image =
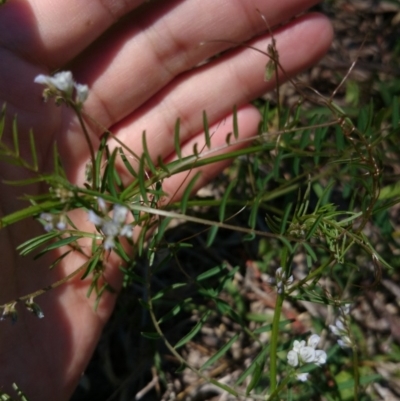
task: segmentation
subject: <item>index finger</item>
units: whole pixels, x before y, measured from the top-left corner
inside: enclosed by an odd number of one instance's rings
[[[44,65],[51,69],[57,68],[71,60],[75,57],[111,26],[120,18],[140,5],[146,0],[72,0],[65,1],[40,0],[13,0],[0,7],[0,46],[5,47],[38,64]]]

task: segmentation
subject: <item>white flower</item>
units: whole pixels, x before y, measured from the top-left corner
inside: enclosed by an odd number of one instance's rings
[[[293,346],[293,350],[297,352],[299,352],[301,348],[303,348],[305,345],[306,344],[304,340],[301,341],[295,340]]]
[[[114,248],[115,244],[115,238],[118,236],[123,236],[128,238],[132,238],[132,226],[128,224],[124,224],[128,213],[128,208],[121,205],[115,204],[113,208],[113,218],[103,218],[97,215],[93,210],[89,210],[88,215],[89,221],[95,225],[102,231],[105,236],[105,240],[103,244],[104,249],[107,250]],[[100,208],[106,207],[105,206],[104,200],[98,200]]]
[[[278,293],[281,294],[284,292],[284,288],[289,286],[293,283],[294,279],[292,275],[287,278],[286,279],[286,274],[282,267],[280,267],[276,270],[275,274],[275,278],[270,279],[269,281],[271,284],[276,285]]]
[[[298,352],[294,351],[296,350],[293,350],[289,351],[287,356],[288,362],[288,364],[294,367],[296,367],[298,364],[299,363]]]
[[[296,375],[297,379],[300,381],[304,382],[308,380],[308,373],[299,373],[297,374]]]
[[[66,229],[67,228],[67,224],[65,216],[62,214],[56,215],[49,213],[41,213],[39,217],[45,222],[43,223],[45,231],[49,232],[55,229],[56,228],[61,231]]]
[[[93,224],[97,226],[101,226],[102,225],[104,221],[103,218],[102,218],[96,214],[93,210],[89,210],[88,213],[88,217],[89,221],[93,223]]]
[[[72,73],[69,71],[64,71],[57,73],[53,76],[49,76],[42,74],[38,75],[34,80],[34,82],[52,87],[64,92],[68,93],[72,92],[74,86],[74,82],[72,77]]]
[[[88,85],[79,84],[75,84],[76,94],[76,99],[75,99],[78,104],[83,104],[86,100],[88,98],[89,90]]]
[[[326,363],[327,357],[327,355],[325,351],[321,350],[316,350],[315,352],[315,356],[314,363],[319,366]]]
[[[315,359],[315,356],[316,352],[314,348],[307,346],[300,348],[299,354],[302,362],[307,363],[313,363]]]
[[[287,355],[288,364],[295,367],[310,363],[313,363],[319,366],[326,363],[327,357],[325,351],[316,349],[316,348],[321,338],[315,334],[310,336],[306,344],[305,340],[300,341],[296,340],[294,341],[292,350],[289,351]]]
[[[348,304],[339,308],[340,316],[336,320],[334,325],[328,325],[332,333],[340,339],[336,340],[340,347],[345,348],[352,348],[352,343],[351,339],[349,335],[348,327],[350,312],[350,304]]]
[[[89,93],[89,89],[87,85],[77,84],[73,79],[72,73],[69,71],[62,71],[57,73],[52,76],[41,74],[35,77],[34,82],[40,84],[46,85],[47,87],[43,94],[46,100],[50,97],[54,96],[59,97],[61,96],[62,98],[72,100],[72,96],[74,89],[76,93],[75,101],[78,105],[82,105],[87,98]]]
[[[320,340],[320,337],[316,334],[314,334],[310,336],[307,342],[308,346],[312,347],[312,348],[316,349],[317,346]]]

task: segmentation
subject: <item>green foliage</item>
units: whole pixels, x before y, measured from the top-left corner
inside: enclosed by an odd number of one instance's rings
[[[232,144],[240,138],[236,106],[233,111],[232,135],[228,136],[223,154],[212,149],[208,118],[203,110],[204,150],[194,147],[191,155],[183,157],[180,142],[180,119],[176,123],[173,134],[176,159],[168,162],[152,159],[144,131],[142,137],[143,155],[136,155],[109,132],[102,139],[98,149],[93,149],[86,182],[81,187],[68,181],[56,149],[54,153],[54,171],[47,175],[40,171],[33,132],[29,137],[29,157],[20,153],[18,122],[14,120],[11,146],[1,138],[4,128],[4,107],[0,120],[0,160],[30,171],[32,179],[8,183],[14,185],[45,184],[50,190],[44,194],[26,195],[27,208],[0,218],[1,229],[27,219],[36,219],[49,231],[20,245],[18,249],[21,255],[38,258],[58,251],[50,267],[55,269],[66,256],[75,251],[87,259],[74,273],[49,286],[2,305],[3,317],[17,317],[17,306],[24,302],[39,308],[40,295],[63,284],[75,275],[92,280],[87,295],[96,294],[97,305],[105,291],[114,291],[104,279],[105,262],[110,251],[119,258],[126,288],[139,286],[143,292],[138,301],[153,324],[141,330],[143,338],[156,343],[161,341],[182,368],[189,368],[205,381],[235,396],[257,399],[285,399],[298,400],[326,395],[327,399],[363,399],[369,384],[380,380],[380,376],[361,367],[367,352],[357,347],[354,329],[349,336],[350,348],[347,353],[332,345],[328,357],[329,378],[309,363],[298,370],[289,368],[286,358],[293,335],[294,319],[284,319],[284,301],[298,305],[306,301],[337,315],[345,303],[353,303],[366,286],[374,286],[383,274],[391,274],[399,264],[392,252],[400,233],[388,221],[389,211],[400,202],[398,174],[386,174],[400,155],[398,146],[399,122],[399,99],[393,88],[381,82],[380,91],[385,107],[380,109],[373,100],[360,109],[357,118],[352,118],[332,99],[318,95],[311,111],[302,105],[308,98],[301,87],[292,82],[298,91],[300,99],[295,109],[259,101],[261,120],[258,133],[244,149],[231,150]],[[200,174],[182,183],[184,190],[181,200],[175,203],[165,202],[164,181],[171,176],[231,158],[236,161],[214,185],[217,195],[207,198],[191,197]],[[192,365],[184,357],[186,350],[205,332],[219,325],[229,327],[199,366]],[[248,311],[248,296],[254,289],[243,284],[252,268],[257,274],[271,276],[253,293],[270,303],[271,314]],[[266,63],[265,80],[274,79],[281,68],[276,48],[273,42],[264,54],[270,58]],[[92,216],[94,226],[91,232],[80,231],[69,218],[69,212],[80,209]],[[237,365],[237,377],[227,385],[211,375],[218,366]],[[170,225],[178,221],[194,224],[194,230],[184,238],[170,238]],[[359,85],[352,81],[346,81],[346,99],[349,106],[358,106],[360,102]],[[232,235],[240,239],[236,244],[240,252],[251,254],[247,264],[233,263],[235,247],[225,240]],[[235,347],[252,344],[250,361],[240,364],[233,356]],[[179,339],[167,334],[168,328],[186,320],[191,322],[179,331]],[[116,205],[127,209],[126,223],[115,221]],[[312,385],[297,381],[295,373],[310,372]],[[119,235],[107,235],[106,224],[117,225]],[[120,144],[112,152],[108,146],[108,138],[114,138]],[[280,282],[273,272],[281,265],[285,276]],[[328,322],[315,322],[320,330],[328,328]],[[173,277],[165,277],[165,270],[174,271]],[[138,234],[134,241],[127,227]],[[369,235],[372,224],[378,236]],[[222,253],[226,246],[228,253],[220,257],[216,249]],[[129,179],[122,178],[120,165]],[[1,394],[3,400],[12,400],[9,396]],[[274,294],[273,300],[267,297],[268,292]],[[81,117],[82,131],[87,132]],[[158,360],[157,369],[162,369],[162,363]],[[213,264],[207,263],[209,253]]]

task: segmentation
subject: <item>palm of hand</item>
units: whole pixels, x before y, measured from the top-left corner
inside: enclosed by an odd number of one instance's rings
[[[256,11],[257,6],[263,12],[274,9],[271,25],[280,23],[316,2],[311,0],[281,2],[278,6],[272,1],[233,2],[229,10],[214,1],[162,2],[148,5],[114,28],[107,30],[118,18],[136,7],[141,1],[102,2],[115,5],[108,9],[94,2],[83,5],[72,2],[52,10],[44,0],[36,2],[11,1],[0,9],[0,85],[1,103],[7,102],[8,127],[5,139],[11,141],[10,119],[17,113],[22,155],[29,155],[28,131],[33,129],[40,162],[44,170],[51,168],[52,147],[55,140],[71,182],[82,182],[83,172],[89,157],[89,151],[76,118],[70,109],[56,106],[50,101],[44,105],[41,95],[43,88],[33,82],[35,76],[66,65],[73,71],[78,82],[89,84],[90,94],[85,106],[86,113],[109,129],[137,153],[141,154],[141,136],[144,129],[148,134],[148,144],[153,157],[173,158],[173,127],[178,116],[182,121],[183,152],[190,152],[195,141],[201,143],[201,110],[206,110],[211,122],[216,123],[227,116],[227,122],[218,129],[213,139],[214,146],[224,142],[226,134],[231,130],[230,115],[233,104],[242,105],[269,89],[273,85],[262,81],[265,59],[258,53],[244,49],[226,54],[224,58],[195,69],[195,65],[227,47],[223,42],[200,46],[201,41],[223,38],[241,41],[253,38],[251,44],[263,49],[267,47],[268,35],[256,36],[263,28],[263,22]],[[46,318],[39,320],[27,312],[22,312],[16,325],[3,324],[0,334],[0,366],[8,366],[0,375],[0,386],[16,382],[34,400],[67,399],[84,368],[115,302],[115,295],[106,293],[96,313],[93,309],[93,299],[86,298],[87,282],[74,281],[44,295],[39,301]],[[13,251],[20,243],[44,231],[36,222],[28,221],[0,231],[0,251],[4,262],[0,272],[1,304],[48,285],[79,267],[84,261],[80,255],[72,254],[53,271],[48,270],[51,259],[22,259]],[[321,17],[315,15],[302,19],[276,34],[282,62],[290,76],[311,64],[323,54],[330,43],[331,35],[329,24]],[[24,203],[15,199],[25,193],[40,193],[41,187],[20,188],[2,185],[1,214],[5,215],[23,207]],[[259,113],[250,106],[242,106],[239,112],[241,138],[255,134]],[[9,180],[27,177],[28,173],[2,162],[2,178]],[[121,286],[117,269],[110,264],[107,278],[115,288]],[[205,168],[200,185],[222,168],[224,164]],[[181,178],[177,177],[166,183],[166,191],[173,194],[179,186]],[[101,130],[94,125],[90,134],[95,149],[98,143]],[[306,47],[318,30],[319,41],[311,50]],[[205,6],[208,13],[202,20],[201,11]],[[86,222],[78,212],[73,218]],[[101,41],[94,40],[106,32]],[[296,46],[299,53],[289,51]]]

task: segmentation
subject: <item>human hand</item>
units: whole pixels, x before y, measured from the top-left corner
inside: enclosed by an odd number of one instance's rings
[[[142,132],[146,129],[148,146],[155,161],[159,155],[166,159],[174,156],[173,129],[177,117],[181,119],[182,151],[190,153],[195,142],[203,143],[201,110],[206,110],[208,118],[216,132],[212,138],[212,147],[223,144],[232,126],[232,105],[238,105],[239,131],[242,139],[254,135],[259,121],[259,112],[247,102],[272,88],[274,82],[263,82],[266,57],[252,50],[243,48],[229,50],[223,57],[199,67],[201,62],[226,49],[230,45],[220,42],[199,43],[220,39],[248,43],[265,51],[270,41],[264,22],[256,10],[265,15],[270,26],[275,27],[313,5],[317,0],[232,0],[228,3],[216,0],[154,1],[140,6],[143,0],[70,1],[59,3],[43,0],[11,0],[0,9],[0,104],[7,102],[7,117],[6,138],[11,138],[10,120],[16,113],[21,140],[21,153],[29,154],[28,131],[33,128],[40,164],[44,170],[48,169],[54,141],[56,142],[69,177],[74,182],[82,182],[89,151],[76,117],[70,109],[41,101],[43,88],[33,82],[36,76],[58,70],[71,70],[77,82],[89,85],[89,96],[84,106],[85,112],[108,129],[137,154],[141,154]],[[16,325],[2,323],[0,333],[0,385],[8,386],[15,381],[31,400],[67,400],[72,393],[93,351],[102,329],[114,306],[115,294],[105,294],[96,312],[93,307],[94,299],[86,297],[88,282],[77,279],[42,296],[40,302],[46,318],[39,320],[23,310]],[[83,262],[81,255],[71,254],[53,270],[47,269],[52,260],[49,255],[36,261],[19,257],[15,250],[19,244],[44,231],[37,222],[32,221],[5,228],[0,233],[0,252],[3,262],[0,272],[1,304],[50,284],[76,270]],[[275,32],[281,63],[289,77],[315,63],[328,48],[332,35],[331,27],[324,17],[314,14],[298,18]],[[1,185],[1,215],[7,215],[24,206],[24,202],[15,200],[29,190]],[[1,163],[1,179],[14,180],[26,177],[26,173],[6,163]],[[227,163],[203,167],[199,186],[218,173]],[[107,277],[114,289],[121,286],[121,278],[116,265],[109,263]],[[178,176],[165,182],[163,190],[173,195],[180,186],[182,178]],[[103,131],[94,127],[90,134],[95,149]],[[41,187],[30,186],[29,193],[40,194]]]

